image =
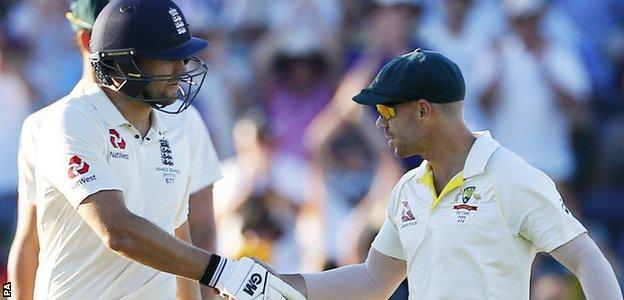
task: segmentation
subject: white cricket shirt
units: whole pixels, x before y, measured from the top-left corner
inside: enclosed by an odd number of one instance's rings
[[[31,114],[24,120],[21,131],[18,155],[18,192],[21,197],[34,205],[36,192],[35,183],[35,164],[37,148],[37,136],[40,130],[41,126],[49,111],[53,110],[58,105],[62,105],[70,99],[78,97],[86,91],[89,87],[81,79],[67,96]],[[219,166],[219,161],[210,136],[202,119],[198,111],[191,105],[187,110],[177,116],[181,121],[187,125],[188,135],[194,137],[189,141],[191,144],[191,154],[195,163],[191,168],[191,182],[190,195],[212,184],[223,176]]]
[[[378,251],[386,255],[406,261],[410,299],[529,299],[529,285],[531,265],[537,252],[550,252],[587,230],[569,213],[553,183],[545,174],[531,166],[490,137],[489,132],[481,132],[470,150],[462,172],[453,177],[438,197],[435,191],[431,169],[426,160],[421,166],[406,173],[394,188],[388,206],[386,220],[372,245]]]
[[[40,130],[41,126],[47,115],[53,108],[66,102],[70,99],[81,95],[85,90],[85,83],[81,79],[67,96],[29,115],[23,122],[20,137],[17,162],[18,164],[18,191],[21,199],[25,199],[30,203],[35,204],[36,195],[35,180],[35,165],[37,146],[37,136]]]
[[[37,197],[36,201],[40,248],[40,260],[35,287],[35,297],[50,299],[174,299],[176,290],[174,276],[151,268],[118,255],[104,245],[78,213],[76,209],[86,197],[102,190],[119,190],[123,192],[126,206],[131,212],[148,220],[171,234],[187,220],[189,192],[219,177],[220,173],[212,147],[200,154],[215,160],[214,169],[193,160],[191,150],[198,140],[210,141],[196,134],[205,133],[205,127],[189,128],[192,122],[185,117],[154,112],[152,116],[152,127],[144,138],[124,118],[99,87],[95,86],[80,96],[68,100],[49,111],[37,139],[36,181]],[[205,168],[197,180],[191,180],[191,172],[197,168]]]

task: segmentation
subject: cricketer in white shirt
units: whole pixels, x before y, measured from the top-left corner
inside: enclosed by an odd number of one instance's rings
[[[215,151],[204,126],[195,110],[190,110],[178,115],[170,115],[154,111],[152,115],[152,128],[142,140],[136,128],[129,124],[98,86],[93,86],[80,96],[71,95],[49,109],[37,135],[35,167],[37,219],[40,246],[39,263],[35,284],[35,298],[58,299],[173,299],[176,294],[175,276],[154,269],[117,254],[108,248],[103,243],[78,213],[76,209],[85,198],[100,191],[117,190],[123,192],[126,206],[133,213],[146,219],[171,234],[187,220],[189,194],[210,184],[221,176]]]
[[[373,248],[386,255],[406,261],[410,295],[410,299],[528,299],[531,266],[537,252],[549,252],[566,243],[587,230],[573,217],[565,206],[553,182],[546,175],[503,147],[486,132],[480,132],[467,157],[463,171],[454,176],[437,198],[435,191],[432,172],[427,162],[405,174],[393,190],[388,206],[386,221],[372,244]]]

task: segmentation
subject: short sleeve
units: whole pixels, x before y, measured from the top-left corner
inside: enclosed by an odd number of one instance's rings
[[[192,194],[212,184],[222,177],[219,161],[213,144],[207,129],[197,110],[191,107],[188,111],[187,121],[189,125],[189,141],[191,149],[192,162],[191,166],[190,189],[190,193]]]
[[[405,260],[404,251],[400,239],[398,230],[396,224],[393,219],[397,209],[398,197],[397,186],[392,193],[387,209],[387,213],[386,218],[381,228],[372,243],[372,247],[383,254],[398,259]]]
[[[500,182],[497,191],[501,194],[499,199],[501,208],[511,230],[514,235],[521,236],[533,243],[539,251],[549,252],[566,243],[586,231],[582,224],[573,216],[564,203],[552,180],[545,174],[525,163],[526,167],[519,167],[514,176],[510,176],[505,183]]]
[[[19,145],[17,161],[18,167],[18,192],[21,198],[34,205],[36,198],[35,175],[36,145],[35,140],[35,136],[39,129],[39,124],[37,121],[39,114],[35,113],[27,118],[23,123],[19,141]]]
[[[122,190],[116,178],[107,161],[107,150],[106,139],[100,126],[91,116],[73,107],[63,107],[54,113],[49,115],[42,125],[38,138],[40,141],[36,164],[37,171],[61,193],[70,203],[74,208],[78,207],[84,199],[93,194],[103,190]]]

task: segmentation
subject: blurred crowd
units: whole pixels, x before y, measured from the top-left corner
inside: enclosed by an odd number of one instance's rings
[[[193,104],[202,114],[221,160],[224,177],[216,184],[214,193],[219,252],[234,258],[249,254],[269,261],[281,272],[312,271],[363,261],[378,227],[382,224],[389,192],[403,172],[420,164],[420,158],[397,160],[374,124],[376,113],[352,102],[350,98],[371,82],[377,72],[391,57],[419,48],[441,51],[459,65],[467,82],[466,120],[472,130],[489,129],[502,144],[554,178],[568,206],[584,224],[606,254],[622,283],[624,274],[624,132],[624,1],[612,0],[177,0],[195,34],[208,40],[211,46],[201,56],[211,66],[202,91]],[[69,23],[64,17],[69,5],[66,1],[34,0],[5,0],[0,2],[0,165],[0,281],[5,282],[6,258],[14,230],[17,177],[17,146],[22,121],[27,115],[67,94],[81,76],[81,61]],[[534,265],[532,299],[581,299],[579,286],[569,273],[546,256],[540,256]],[[405,300],[405,290],[398,290],[393,298]]]

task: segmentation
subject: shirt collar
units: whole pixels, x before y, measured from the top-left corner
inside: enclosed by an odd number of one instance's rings
[[[95,86],[90,88],[84,93],[89,95],[92,100],[92,102],[98,112],[103,117],[105,122],[109,125],[114,126],[119,126],[130,123],[125,119],[121,113],[102,90],[99,86]]]
[[[477,137],[468,154],[464,167],[464,178],[468,178],[483,173],[489,159],[496,149],[498,149],[501,145],[494,139],[492,137],[489,131],[472,132]]]
[[[126,124],[130,124],[102,90],[99,86],[95,85],[88,88],[85,94],[89,95],[97,111],[101,114],[108,125],[115,126],[120,126]],[[156,111],[152,109],[151,115],[152,127],[161,134],[165,133],[168,130],[161,115]]]
[[[167,128],[166,124],[163,119],[163,116],[158,111],[154,110],[152,110],[151,116],[152,126],[159,134],[163,134],[167,132]]]
[[[69,95],[74,96],[76,96],[84,94],[95,86],[97,86],[97,84],[93,82],[88,82],[84,79],[80,79],[74,87],[70,92]]]

